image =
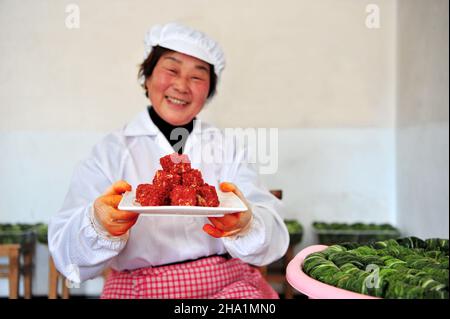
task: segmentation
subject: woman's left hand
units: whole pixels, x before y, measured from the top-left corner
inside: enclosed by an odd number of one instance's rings
[[[244,202],[248,209],[247,211],[234,213],[225,215],[222,217],[208,217],[212,224],[205,224],[202,229],[208,234],[216,238],[232,236],[243,234],[250,226],[252,218],[252,212],[248,203],[241,191],[232,183],[224,182],[219,185],[222,192],[233,192]]]

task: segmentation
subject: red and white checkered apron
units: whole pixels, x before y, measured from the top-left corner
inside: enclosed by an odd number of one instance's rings
[[[165,299],[195,298],[200,299],[278,299],[279,297],[275,290],[271,287],[258,270],[236,258],[230,259],[220,256],[212,256],[189,262],[119,272],[112,270],[105,283],[101,297],[103,299],[140,299],[144,298]]]

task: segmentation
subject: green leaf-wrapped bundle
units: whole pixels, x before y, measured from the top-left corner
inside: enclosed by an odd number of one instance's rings
[[[303,270],[311,277],[330,285],[359,293],[385,298],[418,298],[447,299],[449,295],[449,269],[448,240],[436,239],[422,240],[416,237],[410,237],[396,240],[391,239],[384,241],[374,242],[366,245],[351,243],[330,246],[323,251],[309,255],[304,261]]]

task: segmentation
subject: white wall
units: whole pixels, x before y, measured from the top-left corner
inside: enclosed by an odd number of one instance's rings
[[[397,137],[398,223],[405,233],[421,237],[449,237],[449,93],[448,89],[449,81],[449,19],[448,10],[449,2],[445,0],[426,1],[416,0],[399,0],[398,5],[398,78]]]
[[[279,152],[280,162],[277,174],[271,175],[262,175],[267,186],[284,189],[284,201],[287,207],[289,218],[299,219],[306,228],[304,239],[297,249],[310,245],[317,242],[310,226],[313,221],[360,222],[395,223],[395,181],[394,132],[390,130],[364,128],[366,129],[286,129],[280,131],[280,143]]]
[[[56,212],[64,197],[74,166],[104,134],[123,125],[147,105],[136,79],[137,67],[142,58],[144,32],[150,25],[176,20],[204,30],[220,42],[226,52],[227,64],[218,88],[218,94],[202,113],[200,117],[222,127],[279,127],[279,169],[277,174],[262,176],[269,188],[283,188],[288,217],[299,219],[306,228],[305,240],[297,249],[315,242],[309,225],[313,220],[385,222],[396,223],[395,123],[396,103],[396,1],[332,0],[229,1],[183,0],[165,2],[153,0],[122,1],[118,0],[65,1],[1,0],[0,8],[0,145],[4,151],[0,164],[0,190],[4,196],[0,204],[0,222],[28,222],[47,221]],[[39,247],[35,294],[45,294],[47,270],[45,247]],[[81,11],[80,29],[65,28],[65,6],[68,2],[78,4]],[[366,6],[370,2],[380,7],[381,25],[379,29],[366,28]],[[102,284],[97,281],[72,292],[98,294]],[[0,295],[6,295],[8,286],[0,280]]]
[[[153,24],[176,20],[205,31],[221,43],[227,58],[227,65],[218,89],[219,93],[209,106],[204,116],[220,126],[297,128],[348,127],[394,127],[394,51],[395,2],[388,0],[376,1],[381,11],[381,29],[368,29],[365,24],[367,4],[374,1],[356,0],[288,0],[272,1],[250,0],[187,0],[165,1],[149,0],[58,0],[1,0],[0,5],[0,57],[1,109],[0,126],[2,130],[110,131],[122,125],[145,105],[146,101],[137,81],[137,66],[143,58],[143,39],[145,31]],[[65,8],[68,3],[78,4],[80,9],[80,29],[67,29]]]

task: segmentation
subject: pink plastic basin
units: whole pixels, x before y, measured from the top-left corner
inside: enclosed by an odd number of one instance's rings
[[[313,245],[304,249],[297,254],[294,259],[290,261],[287,267],[286,274],[287,281],[298,291],[312,299],[380,299],[378,298],[353,292],[339,288],[334,287],[323,283],[310,277],[302,271],[303,260],[310,254],[321,251],[327,248],[329,246],[321,245]]]

